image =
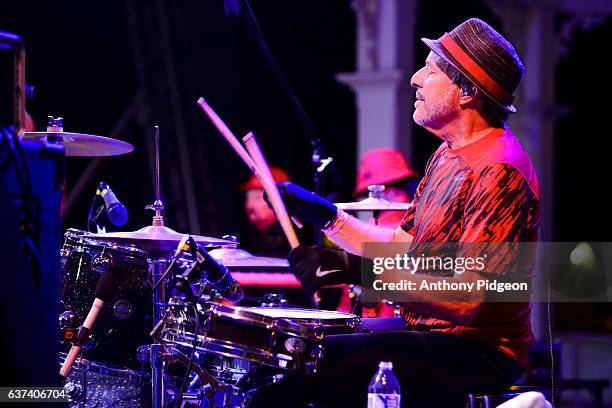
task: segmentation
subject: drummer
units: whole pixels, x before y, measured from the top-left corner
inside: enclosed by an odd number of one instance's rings
[[[299,217],[316,225],[347,251],[362,255],[363,244],[370,242],[400,242],[421,248],[430,243],[503,243],[536,242],[541,219],[541,211],[537,175],[527,154],[507,125],[508,114],[516,111],[513,97],[525,69],[513,46],[500,34],[482,20],[471,18],[436,40],[422,39],[431,50],[422,67],[411,77],[411,85],[417,90],[413,120],[443,141],[430,160],[416,194],[399,227],[395,229],[367,224],[337,209],[335,205],[291,183],[280,184],[284,201]],[[290,376],[255,396],[253,406],[301,406],[290,402],[320,400],[330,406],[364,406],[369,382],[379,361],[392,361],[402,389],[402,404],[411,407],[463,407],[469,392],[504,392],[527,368],[527,354],[534,340],[530,322],[530,302],[485,302],[490,294],[481,289],[474,291],[444,290],[444,300],[436,300],[430,291],[404,292],[411,300],[403,305],[403,317],[408,330],[399,331],[328,336],[324,339],[325,353],[316,377]],[[361,281],[361,273],[356,265],[329,261],[326,251],[316,247],[299,246],[292,251],[288,260],[307,291],[314,294],[321,286]],[[418,269],[413,278],[433,284],[482,279],[508,279],[506,253],[491,252],[485,270],[451,271],[451,277],[441,276]],[[398,275],[401,270],[387,270]]]
[[[254,255],[268,257],[286,258],[287,254],[289,253],[290,247],[274,212],[269,207],[264,199],[263,186],[256,176],[252,175],[247,181],[239,186],[239,190],[244,193],[245,200],[244,205],[244,210],[249,227],[241,235],[241,244],[242,248]],[[276,182],[286,181],[290,180],[289,174],[283,168],[271,166],[271,172]]]

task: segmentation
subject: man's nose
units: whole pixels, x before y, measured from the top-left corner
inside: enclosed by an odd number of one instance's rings
[[[415,88],[421,88],[422,86],[422,82],[421,78],[424,67],[414,73],[410,81],[411,86]]]

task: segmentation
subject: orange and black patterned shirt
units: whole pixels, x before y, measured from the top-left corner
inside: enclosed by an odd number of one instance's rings
[[[517,242],[536,242],[541,218],[538,179],[531,162],[520,143],[508,129],[496,129],[488,135],[460,148],[452,149],[444,142],[428,161],[426,171],[413,200],[402,221],[401,228],[414,237],[414,243]],[[442,331],[481,341],[509,355],[526,366],[527,353],[534,340],[530,323],[531,304],[527,302],[497,303],[483,303],[470,326],[459,325],[430,316],[419,315],[410,311],[410,304],[404,305],[404,317],[410,329]]]

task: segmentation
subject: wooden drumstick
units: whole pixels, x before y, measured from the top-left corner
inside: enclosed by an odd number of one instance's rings
[[[242,159],[247,166],[260,181],[263,179],[257,166],[239,141],[223,121],[210,106],[203,97],[200,97],[197,102],[198,104],[207,115],[221,134],[234,150]],[[301,228],[301,225],[296,221],[296,225]],[[292,235],[296,235],[294,231]],[[271,197],[270,193],[267,194]],[[261,185],[264,185],[263,181]]]
[[[197,102],[198,104],[207,115],[221,134],[235,151],[239,155],[250,170],[261,180],[262,177],[256,165],[243,146],[223,121],[208,104],[203,97],[200,97]]]
[[[292,226],[285,206],[283,202],[271,172],[267,163],[253,133],[251,131],[242,139],[245,144],[247,150],[255,164],[260,174],[259,178],[267,194],[271,204],[282,228],[292,249],[300,245],[298,238]]]

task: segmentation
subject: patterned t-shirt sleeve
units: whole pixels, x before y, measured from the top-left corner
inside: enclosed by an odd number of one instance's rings
[[[410,204],[406,211],[400,224],[401,229],[413,236],[415,235],[414,225],[416,205],[418,197],[415,193],[415,196],[413,200]]]
[[[419,183],[415,192],[413,199],[403,217],[400,227],[409,234],[414,236],[415,232],[414,225],[416,209],[425,185],[430,178],[432,163],[440,156],[445,147],[443,143],[429,159],[427,163],[424,176]]]

